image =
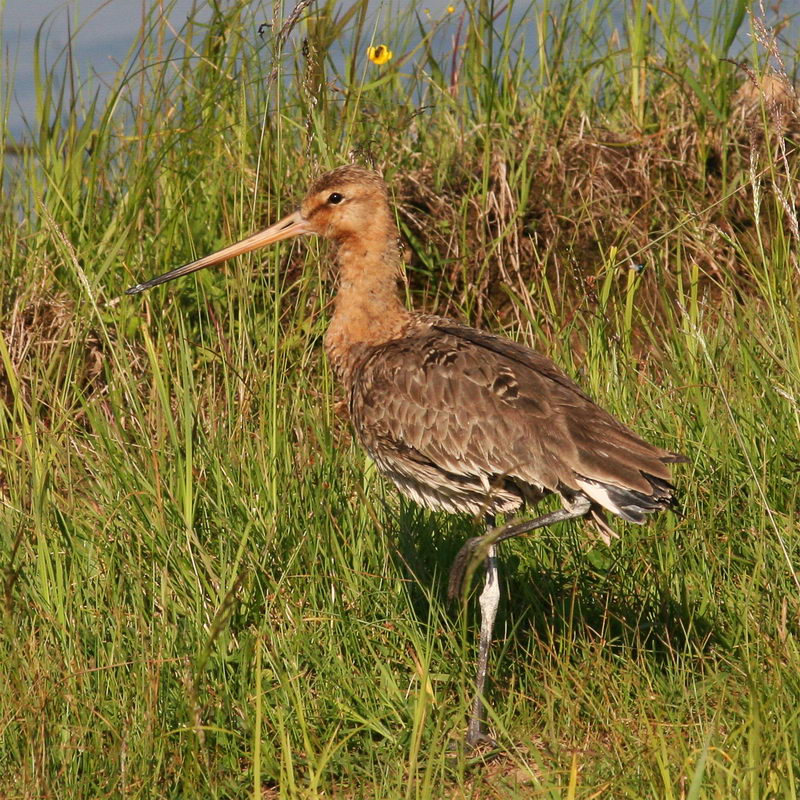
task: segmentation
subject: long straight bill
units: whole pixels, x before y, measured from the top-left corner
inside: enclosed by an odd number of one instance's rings
[[[138,293],[171,280],[191,273],[207,267],[216,265],[226,260],[293,236],[303,234],[308,232],[306,221],[299,212],[295,212],[266,229],[247,238],[200,259],[176,268],[166,273],[127,289],[125,293],[129,295]]]

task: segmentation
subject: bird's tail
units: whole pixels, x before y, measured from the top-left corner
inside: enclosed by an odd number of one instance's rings
[[[578,476],[577,483],[590,499],[597,505],[630,522],[642,525],[646,520],[646,515],[658,511],[668,509],[677,510],[677,503],[675,499],[675,488],[670,482],[662,478],[643,472],[643,476],[650,485],[651,489],[649,493],[594,480],[583,476]]]

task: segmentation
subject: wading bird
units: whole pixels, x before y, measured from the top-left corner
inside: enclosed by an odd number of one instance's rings
[[[480,598],[481,622],[476,684],[466,738],[469,747],[487,740],[484,701],[489,647],[500,596],[496,552],[498,542],[564,520],[588,517],[606,540],[615,535],[605,522],[604,511],[640,525],[647,514],[675,506],[669,464],[686,459],[644,441],[596,404],[550,360],[521,344],[438,316],[408,311],[400,300],[397,283],[402,268],[396,227],[385,182],[376,173],[353,166],[343,166],[316,179],[299,210],[257,234],[129,289],[130,295],[269,244],[301,234],[318,234],[337,244],[338,287],[325,341],[326,354],[347,395],[354,432],[380,470],[401,492],[428,508],[485,518],[488,532],[467,541],[455,559],[450,575],[449,594],[456,597],[469,573],[482,558],[487,573]],[[537,518],[494,527],[494,517],[533,504],[552,492],[560,496],[562,508]]]

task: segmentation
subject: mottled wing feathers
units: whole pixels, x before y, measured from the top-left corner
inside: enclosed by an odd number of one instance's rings
[[[590,479],[614,484],[649,494],[654,487],[647,475],[669,482],[671,475],[666,464],[686,460],[681,456],[651,445],[596,404],[550,360],[525,346],[507,339],[464,326],[435,326],[447,334],[468,340],[485,353],[489,351],[520,366],[515,372],[524,396],[546,396],[554,428],[543,434],[565,464],[576,473]]]
[[[382,470],[407,493],[429,506],[468,511],[510,511],[548,491],[583,492],[597,503],[633,521],[671,501],[670,473],[666,463],[680,458],[645,442],[599,407],[549,360],[523,345],[442,319],[419,315],[403,338],[369,349],[354,373],[351,394],[351,413],[358,436]],[[493,498],[489,508],[480,508],[490,493]]]
[[[479,349],[491,351],[521,365],[566,388],[585,400],[590,401],[589,397],[549,359],[530,348],[506,338],[477,329],[447,321],[431,325],[432,328],[455,338],[471,342]]]

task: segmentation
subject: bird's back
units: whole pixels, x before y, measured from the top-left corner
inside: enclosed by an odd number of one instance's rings
[[[582,493],[596,505],[636,523],[644,522],[644,514],[670,506],[674,502],[669,464],[683,458],[646,442],[597,405],[549,359],[518,343],[439,317],[415,314],[403,337],[364,350],[353,373],[349,388],[351,417],[358,437],[383,473],[410,497],[429,507],[473,514],[508,513],[553,491],[568,499]]]

